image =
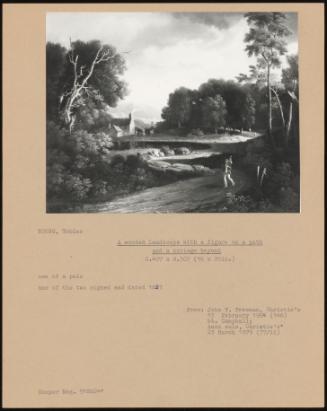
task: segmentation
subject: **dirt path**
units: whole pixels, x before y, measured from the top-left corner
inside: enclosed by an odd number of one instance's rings
[[[138,193],[118,198],[110,202],[97,204],[84,205],[81,212],[96,213],[167,213],[196,212],[202,209],[214,212],[216,205],[224,200],[228,192],[236,193],[242,191],[250,186],[250,182],[244,173],[238,170],[234,170],[233,177],[236,182],[235,188],[227,190],[223,188],[223,181],[222,172],[220,171],[214,176],[199,177],[180,181],[159,187],[150,188]]]

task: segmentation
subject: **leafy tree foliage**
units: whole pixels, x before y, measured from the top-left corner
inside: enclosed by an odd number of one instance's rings
[[[281,73],[281,82],[274,76],[270,75],[270,89],[273,98],[271,102],[272,121],[272,125],[283,129],[284,139],[284,143],[287,148],[290,133],[292,125],[296,125],[298,113],[294,105],[297,106],[298,100],[298,55],[287,55],[286,59],[288,66],[283,69]],[[257,98],[260,97],[260,103],[256,103],[258,118],[268,118],[264,111],[268,111],[267,97],[263,89],[266,85],[266,66],[263,60],[258,58],[258,64],[249,66],[249,74],[240,73],[237,77],[239,83],[248,85],[257,90],[253,95]],[[263,127],[262,123],[259,128]],[[277,117],[280,117],[279,121]]]
[[[80,108],[91,101],[105,105],[113,106],[128,93],[126,84],[121,77],[125,70],[125,61],[121,54],[117,53],[116,49],[112,46],[103,44],[97,40],[86,42],[78,41],[72,42],[69,51],[60,45],[49,42],[47,44],[47,109],[48,119],[57,119],[59,112],[63,112],[66,105],[74,90],[80,86],[80,89],[72,105],[72,110],[76,116]]]
[[[183,126],[187,125],[190,120],[191,115],[192,95],[192,91],[184,87],[181,87],[169,95],[168,106],[163,109],[162,116],[167,122],[169,125],[174,126],[180,128]]]
[[[242,111],[241,116],[242,125],[247,129],[251,129],[251,127],[255,124],[256,104],[255,99],[249,94],[247,94],[245,98],[245,102],[244,107]]]
[[[69,50],[59,44],[47,43],[46,49],[47,85],[47,195],[48,199],[61,198],[79,201],[84,200],[90,196],[106,193],[107,180],[106,173],[107,163],[104,158],[109,152],[113,144],[107,132],[108,124],[111,117],[108,111],[108,106],[113,106],[127,93],[126,85],[121,76],[125,69],[125,63],[123,58],[111,45],[105,45],[98,41],[85,42],[77,41],[72,43]],[[74,116],[74,128],[69,130],[66,123],[61,121],[67,107],[70,102],[70,114]]]
[[[105,58],[95,65],[93,73],[87,84],[92,90],[97,90],[109,106],[115,106],[119,100],[125,96],[127,91],[126,84],[121,78],[126,68],[125,61],[121,54],[117,53],[116,49],[112,46],[107,44],[103,44],[98,40],[84,42],[79,40],[71,43],[71,49],[66,55],[66,60],[64,76],[64,87],[63,92],[69,91],[74,80],[74,66],[70,61],[70,56],[69,52],[73,52],[74,56],[78,57],[77,65],[76,69],[78,74],[81,73],[80,82],[87,76],[99,50],[106,54],[109,59]]]
[[[249,31],[245,37],[246,48],[245,49],[250,57],[254,56],[258,57],[258,68],[265,69],[268,99],[268,135],[270,136],[273,146],[276,145],[272,136],[272,101],[271,78],[271,69],[275,67],[280,67],[281,63],[280,57],[285,54],[287,51],[285,38],[291,34],[285,23],[286,18],[285,14],[278,12],[274,12],[270,13],[246,13],[245,16],[249,27]]]
[[[62,90],[63,73],[65,69],[65,62],[67,50],[59,44],[52,43],[48,42],[46,46],[46,91],[47,113],[47,119],[56,118],[58,114],[59,106],[59,95],[61,94]]]
[[[184,126],[190,130],[199,128],[200,125],[205,128],[208,123],[208,117],[206,115],[204,106],[209,108],[208,101],[209,98],[214,99],[219,95],[224,100],[226,113],[225,117],[224,126],[239,129],[249,129],[255,124],[256,102],[253,96],[253,90],[247,85],[242,85],[232,81],[228,81],[220,79],[211,79],[201,85],[198,90],[190,90],[185,88],[181,88],[170,94],[168,104],[162,111],[162,117],[165,121],[167,127]]]
[[[289,90],[294,92],[297,96],[298,92],[298,55],[295,54],[287,56],[287,59],[288,67],[282,70],[282,82],[285,88]]]
[[[299,94],[298,85],[298,55],[291,55],[287,57],[288,67],[282,70],[282,83],[284,87],[286,98],[284,98],[285,103],[283,104],[288,104],[288,119],[285,125],[285,143],[286,147],[288,146],[292,125],[293,123],[293,130],[295,135],[298,135],[298,129],[296,129],[298,125],[298,113],[298,92]]]
[[[203,102],[202,108],[203,112],[203,129],[207,128],[212,129],[217,134],[218,128],[225,127],[226,121],[226,114],[227,116],[226,104],[222,96],[218,94],[214,97],[206,97]]]

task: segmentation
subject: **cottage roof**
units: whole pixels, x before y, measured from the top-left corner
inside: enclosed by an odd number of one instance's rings
[[[121,130],[128,129],[130,126],[132,119],[131,117],[124,118],[120,118],[116,117],[118,118],[112,118],[109,123],[113,126],[117,126],[121,128]],[[148,124],[140,119],[133,119],[133,120],[135,127],[141,130],[151,129],[154,127],[153,126]]]
[[[130,123],[130,118],[113,118],[111,121],[114,126],[123,127],[128,127]]]

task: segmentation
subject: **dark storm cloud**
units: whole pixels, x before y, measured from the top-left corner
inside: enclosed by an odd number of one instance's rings
[[[173,16],[178,19],[187,19],[195,23],[198,23],[218,28],[219,29],[227,29],[235,23],[242,19],[244,13],[229,13],[201,12],[197,13],[189,12],[191,13],[182,12],[180,13],[172,13]]]
[[[199,39],[209,42],[216,37],[218,31],[222,32],[232,28],[244,19],[244,13],[240,13],[194,12],[178,12],[174,13],[153,13],[152,24],[145,24],[136,30],[130,40],[130,45],[134,52],[130,57],[133,59],[141,53],[137,52],[151,46],[158,48],[163,48],[170,47],[182,41],[199,41]],[[294,42],[297,38],[297,13],[285,13],[287,18],[286,23],[292,33],[288,38],[288,42]],[[157,20],[160,15],[161,20]]]
[[[180,13],[171,13],[175,18],[181,20],[187,20],[190,22],[196,23],[216,28],[220,30],[224,30],[229,28],[240,21],[244,17],[244,13],[224,13],[208,12],[190,13],[182,12]],[[290,37],[293,40],[297,38],[298,24],[297,13],[293,13],[285,13],[287,19],[286,24],[292,33]]]
[[[179,42],[186,40],[205,40],[209,41],[213,37],[208,24],[194,24],[195,22],[188,17],[190,16],[184,17],[180,14],[189,14],[187,13],[178,13],[180,16],[175,18],[177,13],[162,13],[162,17],[166,19],[164,26],[158,25],[145,26],[142,28],[138,29],[138,31],[134,36],[132,43],[133,48],[137,49],[147,47],[152,45],[158,48],[169,47],[175,45]]]
[[[174,13],[162,13],[163,19],[166,19],[166,24],[163,29],[162,25],[140,28],[133,40],[133,46],[137,48],[153,45],[158,48],[171,46],[181,41],[188,40],[196,40],[200,39],[209,41],[213,39],[213,33],[212,29],[225,30],[240,21],[243,17],[243,13],[215,13],[199,12],[197,13],[178,12]]]

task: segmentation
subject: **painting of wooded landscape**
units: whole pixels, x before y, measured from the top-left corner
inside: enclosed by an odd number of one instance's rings
[[[287,213],[300,211],[300,156],[298,47],[297,14],[276,12],[226,13],[111,12],[105,13],[53,13],[47,13],[46,77],[46,205],[48,213]]]

